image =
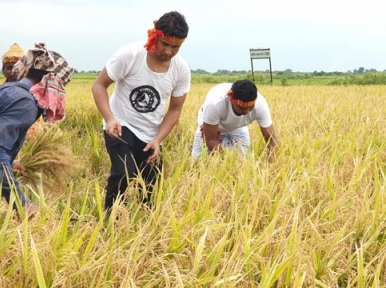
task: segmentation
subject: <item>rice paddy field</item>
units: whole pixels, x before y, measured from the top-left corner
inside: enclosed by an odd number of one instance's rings
[[[74,79],[67,87],[67,118],[59,124],[61,139],[50,151],[62,165],[60,178],[41,180],[39,185],[33,185],[21,177],[25,192],[41,207],[37,216],[31,219],[19,216],[3,201],[0,206],[0,287],[276,287],[386,287],[386,86],[260,86],[259,90],[268,100],[281,148],[272,162],[267,161],[264,141],[256,123],[249,126],[252,143],[250,151],[244,156],[229,150],[224,155],[204,156],[198,161],[192,161],[190,154],[196,125],[196,114],[207,92],[214,84],[193,83],[178,124],[163,144],[164,170],[154,195],[155,206],[152,210],[139,204],[137,189],[132,185],[127,189],[128,204],[115,204],[110,218],[104,216],[104,189],[109,170],[109,161],[102,136],[101,117],[95,106],[91,93],[92,79]],[[54,151],[58,144],[69,153],[63,155]],[[29,155],[28,141],[20,154]],[[47,144],[55,137],[51,136],[41,141]]]

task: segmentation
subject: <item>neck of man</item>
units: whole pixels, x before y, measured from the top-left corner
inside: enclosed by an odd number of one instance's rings
[[[149,52],[151,51],[147,52],[147,64],[150,70],[157,73],[164,73],[168,71],[170,64],[171,60],[166,61],[162,61],[156,56],[155,52]]]

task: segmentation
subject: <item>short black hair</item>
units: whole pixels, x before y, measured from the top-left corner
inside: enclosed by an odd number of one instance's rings
[[[236,80],[232,85],[231,89],[233,93],[233,97],[234,99],[238,99],[244,101],[252,101],[256,99],[257,97],[257,93],[258,91],[256,86],[252,81],[248,80]]]
[[[163,31],[164,34],[180,38],[186,38],[188,34],[189,30],[189,28],[185,18],[182,14],[176,11],[172,11],[167,13],[166,13],[157,20],[155,27],[157,29]]]
[[[27,73],[25,77],[26,78],[32,79],[37,83],[41,82],[43,76],[49,73],[49,71],[38,69],[33,68],[29,68]]]

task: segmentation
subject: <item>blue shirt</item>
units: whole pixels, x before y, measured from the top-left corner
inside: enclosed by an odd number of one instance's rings
[[[27,132],[30,127],[36,120],[38,116],[38,107],[35,99],[29,91],[33,84],[29,79],[23,78],[21,81],[17,82],[6,83],[0,86],[0,163],[11,164],[20,150],[25,139]]]

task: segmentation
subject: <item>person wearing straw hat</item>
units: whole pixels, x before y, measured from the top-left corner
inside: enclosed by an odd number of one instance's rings
[[[162,15],[158,20],[153,22],[154,28],[148,30],[148,39],[146,45],[142,42],[131,43],[118,50],[109,60],[93,84],[92,91],[96,105],[103,118],[105,145],[111,161],[111,169],[106,188],[105,210],[109,210],[114,202],[124,194],[128,184],[127,175],[130,181],[141,176],[145,184],[141,191],[141,203],[150,203],[151,193],[162,168],[161,153],[161,143],[177,123],[187,94],[190,89],[191,74],[189,65],[178,53],[181,46],[187,37],[189,28],[184,16],[175,10]],[[115,82],[115,87],[110,99],[108,94],[107,88]],[[170,95],[171,96],[168,108],[165,115],[165,108]]]
[[[7,52],[3,54],[2,59],[2,72],[5,78],[5,82],[4,83],[17,81],[17,77],[16,73],[12,71],[13,68],[15,63],[19,61],[23,55],[23,49],[16,43],[12,44]]]
[[[14,65],[13,70],[16,74],[18,78],[18,82],[11,82],[0,85],[0,176],[1,196],[5,198],[8,203],[12,203],[14,208],[24,207],[28,216],[34,215],[38,211],[38,206],[32,202],[23,192],[12,171],[12,164],[16,168],[23,170],[23,166],[14,161],[21,148],[26,136],[28,130],[41,115],[45,109],[47,112],[47,119],[52,122],[64,119],[65,101],[65,91],[64,87],[70,80],[74,69],[70,67],[64,58],[59,54],[48,49],[45,43],[41,42],[36,42],[34,47],[31,49]]]
[[[266,100],[259,92],[255,84],[249,80],[239,80],[232,83],[224,83],[218,84],[210,89],[203,104],[199,109],[197,118],[198,124],[193,142],[192,157],[197,158],[202,152],[202,148],[205,147],[209,154],[216,151],[221,152],[224,148],[237,147],[243,154],[250,145],[250,140],[249,131],[247,126],[254,121],[258,123],[261,133],[267,144],[268,157],[271,158],[278,146],[278,142],[271,117],[270,110]]]

